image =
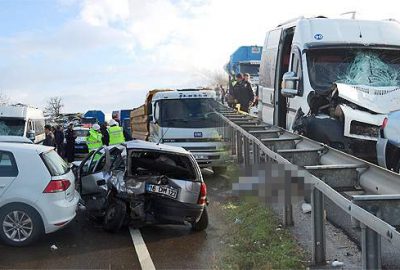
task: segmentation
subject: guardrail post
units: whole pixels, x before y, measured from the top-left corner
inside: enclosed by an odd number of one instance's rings
[[[254,142],[252,143],[253,149],[253,163],[255,164],[259,164],[260,162],[260,157],[259,155],[260,153],[258,145]]]
[[[237,160],[239,164],[242,163],[243,159],[242,152],[242,136],[240,132],[241,131],[236,131],[236,148]]]
[[[325,235],[324,212],[324,196],[321,191],[314,187],[312,191],[311,197],[312,207],[312,234],[313,248],[312,252],[313,262],[314,265],[320,265],[326,263],[326,242]]]
[[[381,269],[381,239],[380,235],[373,230],[361,223],[361,237],[362,259],[362,269]]]
[[[291,194],[291,176],[287,174],[285,174],[284,185],[284,214],[283,219],[285,227],[286,226],[291,226],[294,224],[293,219],[292,211]]]
[[[244,161],[244,165],[247,166],[250,164],[250,146],[249,148],[250,144],[249,141],[247,137],[243,137],[243,151]]]
[[[231,147],[232,155],[235,155],[236,153],[236,135],[235,131],[233,127],[232,128],[231,126],[230,131]]]

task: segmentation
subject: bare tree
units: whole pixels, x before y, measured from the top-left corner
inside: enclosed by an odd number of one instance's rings
[[[9,98],[4,92],[0,91],[0,105],[4,105],[9,103]]]
[[[200,70],[199,74],[205,79],[205,82],[204,83],[209,87],[213,88],[217,86],[221,85],[225,88],[228,84],[228,75],[223,69],[219,69],[217,70]]]
[[[45,108],[46,114],[54,118],[58,117],[60,114],[61,110],[64,106],[63,102],[61,97],[50,97],[47,102],[47,106]]]

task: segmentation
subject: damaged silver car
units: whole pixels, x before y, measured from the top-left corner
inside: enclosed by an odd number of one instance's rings
[[[83,205],[89,215],[103,222],[105,230],[115,232],[125,225],[139,227],[151,224],[190,224],[195,231],[205,230],[208,225],[206,187],[199,168],[192,154],[182,148],[156,144],[138,140],[134,140],[120,145],[103,147],[91,152],[81,163],[76,170],[77,180],[77,188],[81,195]]]

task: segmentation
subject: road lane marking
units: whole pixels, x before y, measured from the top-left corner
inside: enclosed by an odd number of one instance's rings
[[[154,270],[156,269],[151,258],[145,243],[140,232],[140,230],[129,227],[130,234],[140,263],[142,269],[145,270]]]

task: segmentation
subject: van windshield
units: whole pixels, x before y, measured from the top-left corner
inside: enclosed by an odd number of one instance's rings
[[[240,64],[240,72],[243,73],[248,73],[252,76],[258,76],[259,72],[259,65],[249,64]]]
[[[0,121],[0,135],[20,136],[24,136],[25,120],[21,119],[9,118],[1,118]]]
[[[82,124],[95,124],[97,121],[97,119],[95,118],[82,118],[81,121]]]
[[[201,99],[197,98],[192,99],[186,99],[164,100],[159,101],[160,115],[159,123],[161,127],[184,128],[209,128],[217,126],[217,119],[212,106],[215,100],[208,98]]]
[[[399,50],[379,49],[354,49],[342,48],[326,49],[312,49],[307,52],[307,65],[311,85],[315,90],[324,92],[329,91],[333,83],[343,83],[353,85],[361,85],[379,87],[400,87],[400,55]]]

